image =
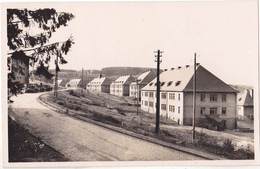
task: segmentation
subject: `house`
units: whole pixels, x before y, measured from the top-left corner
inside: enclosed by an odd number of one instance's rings
[[[254,106],[253,93],[253,89],[251,90],[246,90],[242,91],[237,94],[237,114],[239,119],[243,119],[243,120],[248,118],[253,119],[254,115]]]
[[[90,90],[98,92],[110,93],[110,84],[112,83],[111,80],[107,79],[109,78],[99,76],[98,78],[95,78],[86,85],[86,89],[89,90]]]
[[[80,83],[81,83],[81,79],[71,79],[66,85],[66,87],[72,88],[76,88],[79,87]]]
[[[12,81],[15,82],[20,82],[20,83],[28,85],[29,81],[29,57],[22,51],[16,51],[18,52],[14,52],[11,57],[11,72],[13,76]]]
[[[236,128],[236,91],[207,70],[202,66],[198,64],[196,67],[196,101],[195,126],[202,126],[214,122],[217,124],[223,124],[222,128],[232,129]],[[187,65],[184,67],[180,67],[162,72],[160,75],[160,115],[170,118],[182,125],[192,125],[193,113],[193,84],[194,66]],[[157,84],[155,79],[141,89],[141,109],[151,113],[156,113],[156,90]]]
[[[121,76],[115,80],[115,81],[110,84],[110,94],[121,96],[129,96],[129,85],[135,80],[133,76],[129,75],[125,75],[127,76]]]
[[[156,77],[156,72],[155,74],[152,70],[148,70],[150,71],[147,71],[143,73],[142,73],[138,76],[136,80],[130,84],[130,89],[129,89],[130,91],[129,96],[132,97],[136,97],[136,98],[140,96],[140,89],[141,89],[145,86]],[[137,79],[138,82],[136,82]],[[136,94],[139,93],[139,95]]]

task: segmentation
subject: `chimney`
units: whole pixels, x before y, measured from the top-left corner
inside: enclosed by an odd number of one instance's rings
[[[253,99],[254,94],[254,90],[252,89],[250,89],[249,92],[250,95]]]
[[[178,66],[178,69],[181,69],[181,66]]]
[[[191,65],[187,65],[185,67],[187,68]]]

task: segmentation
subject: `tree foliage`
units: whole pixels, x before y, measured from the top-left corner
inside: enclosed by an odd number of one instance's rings
[[[68,63],[63,56],[64,54],[67,55],[73,43],[74,44],[72,36],[68,37],[68,39],[61,42],[49,43],[50,38],[51,38],[53,33],[58,29],[63,26],[67,26],[68,22],[74,18],[74,15],[70,13],[58,12],[54,9],[45,8],[45,9],[30,10],[26,9],[7,9],[7,44],[9,48],[12,52],[8,53],[8,70],[12,69],[11,68],[11,59],[9,55],[15,52],[20,51],[26,52],[29,58],[30,65],[37,65],[37,74],[42,75],[49,79],[53,76],[48,72],[48,65],[52,58],[58,58],[60,64]],[[8,87],[14,86],[11,81],[8,81]],[[14,76],[8,75],[8,80]],[[15,90],[17,86],[13,88]],[[58,63],[55,64],[58,65]]]

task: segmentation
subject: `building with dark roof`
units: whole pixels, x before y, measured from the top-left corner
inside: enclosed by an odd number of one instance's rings
[[[195,126],[209,125],[206,123],[211,123],[209,119],[225,125],[224,128],[232,129],[236,128],[236,91],[217,77],[200,65],[196,65],[196,70],[196,119]],[[188,66],[182,67],[165,71],[160,74],[160,87],[161,91],[160,96],[160,115],[173,119],[181,125],[192,125],[193,113],[193,84],[194,66]],[[141,90],[141,109],[152,113],[156,113],[156,88],[157,84],[155,78]]]
[[[253,94],[253,90],[245,90],[237,94],[237,110],[238,118],[241,119],[251,118],[251,120],[254,116],[254,107]]]
[[[147,71],[143,73],[142,73],[138,76],[136,80],[130,84],[130,88],[129,91],[130,89],[129,96],[132,97],[138,97],[137,93],[139,93],[139,97],[140,95],[140,89],[141,89],[145,86],[156,77],[156,72],[155,74],[152,70],[148,70],[150,71]],[[138,82],[136,82],[137,79]]]
[[[110,94],[121,96],[129,96],[129,85],[135,80],[133,76],[129,75],[125,75],[127,76],[121,76],[115,80],[115,81],[111,83],[110,88]]]

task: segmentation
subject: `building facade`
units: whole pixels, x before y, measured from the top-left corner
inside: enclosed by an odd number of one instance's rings
[[[195,126],[201,126],[213,120],[217,123],[219,122],[223,122],[225,126],[224,127],[228,129],[232,129],[236,128],[236,91],[200,65],[196,66],[196,99]],[[193,82],[194,66],[185,66],[187,67],[169,70],[161,73],[160,76],[160,115],[173,119],[181,125],[192,125],[193,113]],[[157,82],[156,84],[156,78],[152,81],[141,90],[141,109],[152,113],[156,113],[156,90]]]
[[[112,83],[111,80],[107,79],[109,78],[103,77],[98,77],[100,78],[95,78],[86,85],[86,89],[89,90],[96,91],[94,92],[99,92],[110,93],[110,84]]]
[[[29,84],[29,57],[25,55],[26,54],[22,51],[17,51],[19,52],[14,52],[11,57],[11,72],[13,76],[12,82],[18,82],[27,85]]]
[[[78,88],[81,82],[81,79],[71,79],[66,85],[66,87],[73,88]]]
[[[125,75],[127,76],[122,76],[118,78],[113,82],[110,85],[110,94],[116,95],[119,96],[129,96],[129,85],[136,79],[130,75]]]
[[[141,89],[145,86],[156,77],[156,73],[154,73],[154,72],[150,70],[140,74],[135,81],[130,84],[129,95],[131,97],[136,97],[136,98],[140,96],[140,89]]]
[[[238,92],[237,99],[237,110],[238,118],[243,120],[248,118],[253,119],[254,117],[254,107],[253,94],[253,90],[245,90],[239,93]]]

